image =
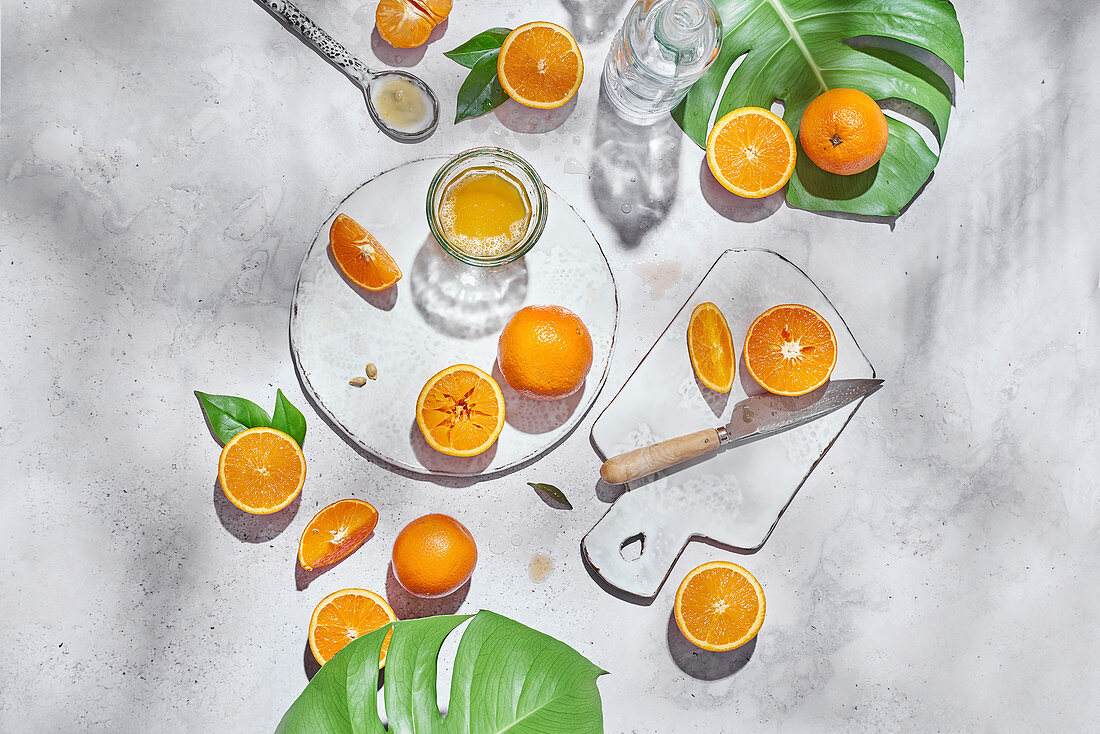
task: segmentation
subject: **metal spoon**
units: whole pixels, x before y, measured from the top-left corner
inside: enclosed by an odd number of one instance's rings
[[[429,85],[417,76],[407,72],[395,70],[373,71],[311,20],[298,8],[287,0],[255,0],[283,25],[297,35],[363,90],[369,114],[381,131],[401,142],[418,142],[430,136],[437,127],[440,109],[437,97]],[[372,86],[393,78],[403,78],[414,84],[425,93],[431,104],[431,115],[421,128],[411,130],[395,128],[385,121],[376,107]]]

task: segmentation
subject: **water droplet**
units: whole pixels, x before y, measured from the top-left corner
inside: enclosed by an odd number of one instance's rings
[[[579,160],[573,157],[569,157],[564,164],[563,171],[569,174],[588,175],[588,170]]]
[[[518,534],[514,534],[511,539],[511,545],[518,547],[523,544],[523,537]]]
[[[630,213],[630,212],[632,208],[630,204],[626,203],[621,206],[621,211],[625,214]]]

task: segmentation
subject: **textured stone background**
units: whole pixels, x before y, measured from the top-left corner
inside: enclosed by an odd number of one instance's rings
[[[174,2],[3,0],[0,156],[0,462],[7,479],[0,534],[7,541],[0,591],[0,730],[7,732],[270,731],[306,682],[304,655],[309,612],[326,593],[346,585],[384,589],[390,543],[403,523],[430,510],[455,514],[475,532],[483,557],[460,609],[490,608],[554,634],[613,673],[601,679],[608,732],[823,731],[1083,731],[1100,719],[1097,618],[1100,335],[1100,255],[1095,231],[1100,14],[1090,0],[957,0],[967,43],[967,67],[943,160],[925,191],[893,225],[821,216],[791,209],[777,199],[741,204],[715,190],[698,149],[667,127],[643,142],[624,138],[598,104],[599,67],[625,2],[457,3],[448,25],[426,51],[397,54],[372,36],[374,1],[301,0],[301,7],[369,63],[410,65],[437,86],[448,116],[464,71],[441,54],[485,27],[549,18],[575,29],[589,67],[577,102],[557,115],[537,115],[510,104],[481,119],[450,125],[416,148],[397,145],[373,129],[356,89],[249,0]],[[528,469],[477,484],[418,480],[361,457],[323,423],[303,398],[287,350],[288,307],[301,255],[326,213],[361,180],[413,156],[454,152],[479,143],[507,146],[527,157],[580,210],[603,243],[619,281],[622,316],[615,360],[597,411],[606,404],[717,255],[729,246],[771,247],[804,269],[833,300],[887,385],[861,409],[757,554],[741,558],[768,590],[768,618],[750,657],[694,654],[669,622],[673,591],[688,568],[731,553],[699,543],[688,547],[652,606],[636,606],[602,592],[581,565],[578,540],[607,508],[587,434],[595,413],[559,448]],[[297,513],[271,524],[240,522],[214,488],[218,446],[206,431],[192,390],[241,394],[269,406],[277,386],[308,413],[310,477]],[[294,574],[296,538],[314,510],[344,495],[369,499],[383,516],[374,538],[348,560],[299,591]],[[573,513],[547,507],[526,481],[553,481],[573,499]],[[553,562],[545,581],[533,581],[528,566],[541,553]]]

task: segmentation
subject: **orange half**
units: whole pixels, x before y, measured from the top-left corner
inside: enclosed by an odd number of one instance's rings
[[[366,541],[376,527],[378,520],[378,512],[370,503],[356,499],[344,499],[331,504],[321,510],[309,521],[300,538],[298,553],[299,562],[303,569],[310,570],[316,567],[331,565],[347,557]]]
[[[796,147],[793,135],[783,120],[769,110],[757,107],[745,107],[730,112],[716,122],[707,139],[707,163],[716,180],[727,190],[745,198],[763,198],[781,189],[790,179],[795,167]]]
[[[720,309],[713,302],[705,302],[698,305],[692,312],[688,327],[688,350],[693,370],[700,381],[709,388],[721,393],[728,393],[732,388],[735,358],[730,329]]]
[[[508,35],[502,45],[498,56],[497,69],[500,84],[510,98],[525,106],[546,109],[561,107],[571,100],[578,90],[583,77],[583,61],[579,47],[570,33],[559,25],[546,22],[533,22],[519,26]]]
[[[809,393],[824,384],[830,377],[837,361],[837,343],[833,330],[827,321],[810,307],[794,304],[787,304],[773,307],[756,318],[747,333],[743,353],[748,371],[765,390],[774,394],[794,396]]]
[[[330,229],[330,250],[336,263],[345,276],[357,285],[371,291],[379,291],[394,285],[402,276],[402,272],[394,259],[382,245],[355,220],[342,213],[337,215]]]
[[[426,441],[433,449],[452,456],[467,457],[477,455],[489,449],[499,436],[505,422],[505,404],[500,388],[492,376],[472,365],[458,364],[442,370],[429,379],[419,395],[416,410],[416,421]]]
[[[218,477],[220,485],[227,498],[239,509],[252,514],[269,514],[279,511],[291,503],[300,493],[305,481],[306,467],[304,456],[298,443],[284,432],[269,427],[256,427],[237,433],[224,447],[219,459]]]
[[[319,664],[323,665],[351,641],[398,620],[395,613],[388,603],[380,595],[365,589],[349,588],[334,592],[322,600],[314,610],[309,627],[309,642],[312,653]],[[381,649],[379,668],[384,665],[392,635],[392,629],[386,636]]]
[[[674,613],[678,627],[691,643],[705,650],[720,652],[731,650],[746,644],[758,634],[764,620],[766,605],[763,589],[754,576],[741,566],[727,561],[714,561],[700,566],[689,572],[677,590],[674,605]]]

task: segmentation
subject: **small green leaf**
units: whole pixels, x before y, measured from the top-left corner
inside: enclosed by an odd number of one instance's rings
[[[479,116],[492,110],[508,99],[507,95],[500,84],[497,75],[497,59],[499,49],[486,52],[474,65],[458,93],[455,124],[466,118]]]
[[[302,447],[306,433],[306,422],[302,412],[287,400],[281,390],[277,390],[277,397],[274,412],[272,416],[271,427],[284,432],[291,436]]]
[[[555,486],[549,484],[528,482],[529,486],[548,495],[553,499],[563,504],[571,510],[574,508],[562,491]]]
[[[261,407],[244,398],[222,395],[212,395],[196,391],[194,392],[199,399],[207,419],[217,438],[224,444],[238,433],[249,428],[271,425],[271,419]]]
[[[443,54],[466,68],[473,68],[478,60],[486,53],[500,48],[512,29],[499,27],[490,29],[476,35],[455,49]]]

